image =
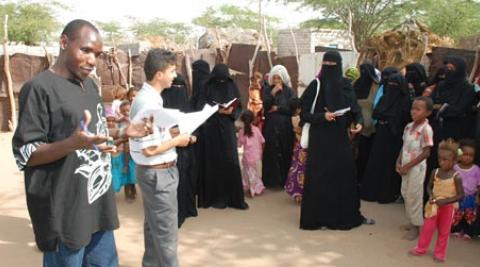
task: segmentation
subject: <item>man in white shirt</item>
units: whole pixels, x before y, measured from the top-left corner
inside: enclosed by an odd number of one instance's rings
[[[196,140],[189,135],[183,134],[172,137],[171,130],[154,126],[153,134],[140,138],[130,138],[130,153],[136,164],[136,174],[142,191],[145,217],[144,228],[145,251],[142,262],[143,267],[150,266],[178,266],[177,251],[178,212],[177,207],[177,188],[179,179],[176,164],[177,155],[175,147],[185,147]],[[169,88],[176,75],[175,56],[172,52],[161,49],[153,49],[148,52],[145,62],[144,69],[147,80],[132,103],[130,117],[134,118],[143,109],[163,109],[163,102],[160,94],[165,88]]]

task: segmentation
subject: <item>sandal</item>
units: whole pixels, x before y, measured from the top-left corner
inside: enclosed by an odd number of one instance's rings
[[[417,251],[416,250],[415,248],[408,251],[408,253],[409,255],[414,256],[423,256],[426,254],[422,253],[421,253]]]

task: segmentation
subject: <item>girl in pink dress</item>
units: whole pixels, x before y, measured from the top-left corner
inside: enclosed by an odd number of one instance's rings
[[[241,116],[240,118],[244,125],[242,129],[240,130],[237,142],[238,147],[243,147],[242,168],[242,179],[244,190],[250,192],[251,197],[261,194],[265,189],[261,177],[261,162],[263,147],[265,141],[258,127],[254,126],[252,123],[255,115],[250,110],[246,110]]]

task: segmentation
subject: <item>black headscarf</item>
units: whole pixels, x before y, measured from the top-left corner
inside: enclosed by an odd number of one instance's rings
[[[461,97],[464,93],[464,91],[471,87],[471,86],[467,80],[466,63],[464,59],[456,56],[447,56],[444,61],[444,65],[451,64],[455,66],[455,71],[451,71],[447,69],[445,75],[445,80],[439,83],[438,88],[435,95],[436,96],[435,103],[443,104],[444,103],[448,103],[451,105],[457,102]]]
[[[371,62],[370,61],[366,61],[360,65],[360,78],[356,80],[354,84],[354,88],[356,93],[357,99],[365,99],[369,96],[372,84],[377,81],[377,77],[375,72],[375,68]]]
[[[324,54],[323,61],[331,61],[337,64],[333,66],[329,65],[322,65],[320,76],[320,91],[324,95],[325,99],[325,105],[330,112],[334,112],[335,111],[346,107],[347,105],[343,93],[344,82],[342,70],[342,60],[341,56],[338,52],[334,51],[328,51]]]
[[[177,77],[173,81],[171,87],[163,90],[161,94],[164,104],[163,106],[166,108],[170,108],[179,109],[183,111],[187,111],[186,108],[188,104],[188,94],[184,77],[180,74],[177,74]]]
[[[212,102],[221,103],[225,103],[230,101],[235,98],[239,98],[238,88],[233,80],[230,75],[228,66],[224,64],[217,64],[212,71],[209,79],[206,84],[206,91],[207,102],[212,103]]]
[[[436,71],[435,75],[432,76],[429,80],[429,85],[438,85],[440,82],[445,80],[445,77],[447,69],[446,66],[442,66]]]
[[[372,118],[388,122],[391,129],[394,134],[400,133],[405,125],[407,119],[406,114],[408,113],[409,101],[407,90],[407,82],[404,76],[399,73],[390,76],[384,86],[386,92],[380,100],[378,105],[373,111]]]
[[[413,85],[415,92],[415,96],[420,96],[423,92],[427,85],[427,75],[424,66],[418,63],[411,63],[406,66],[406,74],[405,76],[407,80],[407,82]]]
[[[202,60],[198,60],[192,63],[192,105],[196,110],[200,110],[203,106],[204,103],[201,103],[199,99],[203,94],[204,96],[205,85],[210,76],[210,66],[206,61]]]
[[[391,66],[384,68],[381,74],[381,83],[383,86],[383,95],[385,95],[386,94],[387,84],[390,76],[400,73],[400,72],[398,69],[398,68]]]

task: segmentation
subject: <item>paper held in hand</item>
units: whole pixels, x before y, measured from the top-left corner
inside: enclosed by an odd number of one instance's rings
[[[200,126],[211,116],[218,111],[218,105],[212,106],[206,104],[201,111],[189,113],[184,113],[176,109],[152,109],[146,108],[138,112],[132,121],[140,121],[144,118],[148,118],[153,115],[154,121],[154,125],[159,128],[164,129],[169,129],[174,126],[178,125],[181,134],[191,134]]]
[[[332,113],[337,117],[342,116],[346,113],[350,111],[351,109],[350,107],[346,107],[348,108],[341,109],[334,112]]]
[[[226,109],[232,106],[234,107],[234,108],[240,104],[240,103],[238,98],[235,98],[230,101],[225,103],[221,103],[213,102],[216,104],[220,107]]]

